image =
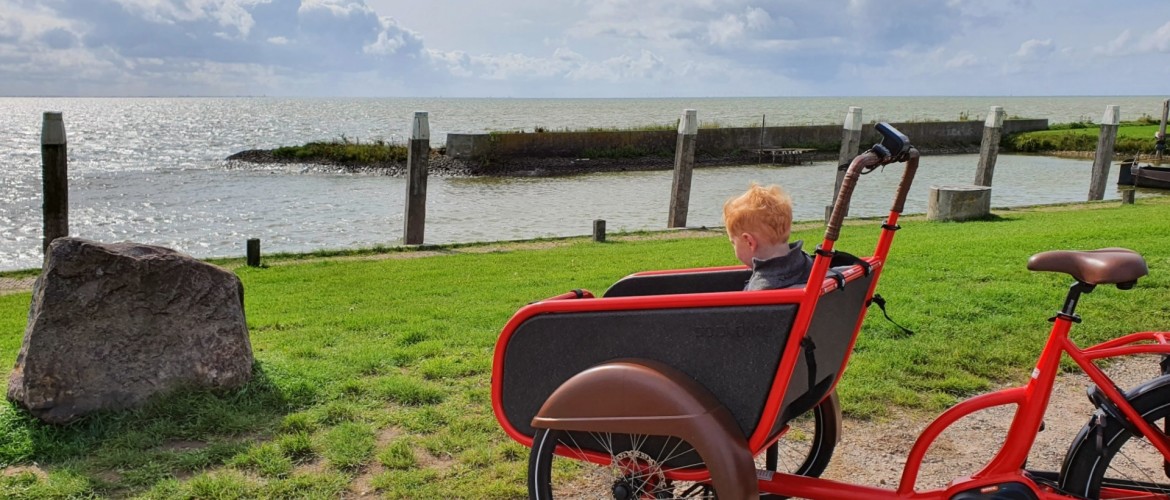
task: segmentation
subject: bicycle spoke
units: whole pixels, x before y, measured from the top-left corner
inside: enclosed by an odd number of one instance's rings
[[[1162,459],[1161,455],[1147,439],[1140,437],[1135,437],[1129,442],[1141,450],[1128,450],[1124,447],[1117,452],[1114,458],[1114,463],[1118,457],[1125,459],[1124,470],[1113,463],[1110,464],[1109,469],[1129,481],[1148,484],[1150,486],[1136,485],[1136,487],[1150,494],[1164,493],[1170,493],[1170,487],[1158,487],[1158,481],[1150,472],[1150,467],[1161,464]],[[1140,471],[1141,479],[1132,477],[1133,471]],[[1149,463],[1143,465],[1141,461],[1150,462],[1158,462],[1157,464]],[[1120,498],[1142,498],[1142,496]],[[1133,455],[1140,455],[1136,460]]]

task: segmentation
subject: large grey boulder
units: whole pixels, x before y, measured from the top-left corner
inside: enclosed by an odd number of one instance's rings
[[[153,396],[180,388],[233,388],[250,381],[253,358],[243,308],[243,286],[236,275],[168,248],[129,243],[105,244],[78,238],[58,238],[51,243],[42,273],[35,283],[28,322],[17,363],[9,381],[7,396],[45,422],[64,423],[95,411],[130,408]]]

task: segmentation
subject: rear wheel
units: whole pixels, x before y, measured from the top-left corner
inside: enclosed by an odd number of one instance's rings
[[[1132,432],[1116,419],[1107,416],[1099,410],[1078,435],[1065,460],[1061,476],[1061,486],[1064,491],[1086,498],[1140,498],[1157,495],[1170,495],[1170,478],[1165,459],[1146,437]],[[1162,420],[1170,415],[1170,385],[1153,389],[1135,398],[1131,403],[1144,420],[1155,424],[1156,429],[1163,433]]]
[[[769,448],[764,466],[768,470],[812,477],[818,477],[824,472],[839,441],[842,417],[839,399],[834,389],[829,396],[809,412],[793,419],[788,424],[789,428],[783,436]]]
[[[705,468],[703,460],[690,444],[676,437],[585,432],[538,429],[535,435],[529,460],[528,487],[530,499],[623,499],[715,498],[714,489],[702,483],[678,483],[666,478],[669,472],[682,469]],[[585,458],[589,452],[605,457],[606,464],[598,464]],[[554,453],[559,445],[563,455]]]
[[[689,443],[674,437],[602,433],[588,433],[538,429],[534,437],[529,463],[528,486],[531,499],[573,498],[596,499],[675,498],[715,498],[715,492],[708,484],[673,482],[666,477],[669,471],[705,467],[703,460]],[[839,438],[841,409],[837,395],[835,391],[811,411],[790,421],[788,430],[772,447],[764,467],[769,470],[816,477],[823,473],[828,464]],[[606,457],[606,464],[600,465],[585,458],[588,452]],[[561,447],[562,455],[554,454],[557,446]]]

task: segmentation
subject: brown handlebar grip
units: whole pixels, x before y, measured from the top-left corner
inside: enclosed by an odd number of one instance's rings
[[[844,218],[845,210],[848,205],[862,169],[866,167],[881,164],[881,158],[875,153],[870,150],[855,157],[848,168],[832,210],[831,216],[825,232],[825,239],[829,241],[836,241]]]
[[[909,155],[901,181],[898,187],[896,197],[891,211],[900,214],[903,210],[906,199],[918,167],[920,155],[917,149],[911,148],[908,153]]]

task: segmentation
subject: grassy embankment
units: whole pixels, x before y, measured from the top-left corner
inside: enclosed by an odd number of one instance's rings
[[[405,162],[407,158],[408,147],[400,144],[393,144],[379,139],[364,143],[359,140],[352,140],[343,136],[339,139],[331,141],[319,141],[311,142],[301,146],[289,146],[277,148],[272,151],[274,157],[287,160],[322,161],[331,163],[365,165],[392,162]]]
[[[509,316],[524,303],[581,286],[598,292],[623,275],[640,270],[732,264],[734,260],[724,235],[714,230],[708,238],[614,238],[604,245],[573,238],[539,249],[462,252],[423,258],[325,259],[259,268],[236,268],[245,285],[248,321],[257,363],[255,381],[238,391],[176,395],[139,410],[92,417],[67,427],[43,426],[5,402],[0,410],[0,489],[7,497],[132,496],[151,498],[335,497],[343,491],[375,491],[392,498],[514,498],[523,496],[527,449],[510,441],[497,427],[489,402],[489,375],[494,339]],[[965,396],[1026,379],[1069,280],[1061,275],[1028,273],[1023,267],[1029,254],[1053,248],[1129,247],[1146,254],[1152,274],[1130,292],[1104,286],[1083,301],[1074,338],[1084,346],[1129,331],[1170,328],[1170,228],[1170,198],[1145,198],[1133,207],[1101,202],[1082,207],[1000,211],[994,220],[957,224],[905,219],[878,291],[888,299],[890,315],[916,332],[906,337],[874,311],[869,316],[840,390],[845,408],[853,417],[879,417],[892,405],[935,412]],[[0,366],[11,367],[22,338],[30,297],[25,293],[0,297]],[[878,229],[875,220],[847,227],[837,248],[860,254],[870,253]],[[812,222],[795,237],[817,241],[821,233]]]
[[[1002,144],[1005,151],[1028,153],[1046,153],[1070,151],[1075,152],[1096,152],[1100,133],[1100,126],[1091,122],[1078,122],[1080,123],[1058,124],[1050,126],[1049,130],[1020,133],[1005,137]],[[1159,128],[1159,123],[1151,118],[1144,117],[1136,121],[1120,123],[1113,151],[1122,154],[1134,154],[1138,153],[1153,154],[1155,146],[1154,134]]]
[[[406,160],[407,148],[402,145],[392,144],[377,140],[365,143],[343,137],[337,140],[312,142],[301,146],[280,147],[273,151],[275,158],[361,165],[389,162],[402,162]],[[1010,153],[1092,152],[1096,150],[1100,126],[1091,122],[1052,124],[1048,130],[1020,133],[1005,137],[1001,143],[1002,151]],[[1119,127],[1114,151],[1121,154],[1152,153],[1154,149],[1153,135],[1158,129],[1158,123],[1150,117],[1143,117],[1135,122],[1123,122]],[[671,157],[675,152],[654,150],[634,146],[613,148],[588,148],[581,151],[581,156],[591,158],[624,159],[651,157]],[[563,132],[667,131],[677,129],[676,125],[649,125],[621,128],[592,127],[581,130],[552,130],[541,127],[534,128],[534,133]],[[838,144],[795,144],[791,146],[830,152],[837,150]],[[719,128],[724,125],[713,123],[702,123],[701,128]],[[523,133],[510,131],[499,131],[492,134]]]

